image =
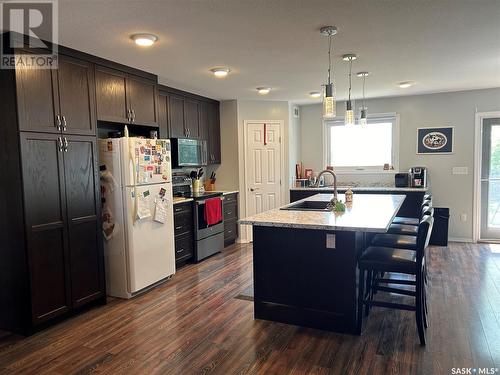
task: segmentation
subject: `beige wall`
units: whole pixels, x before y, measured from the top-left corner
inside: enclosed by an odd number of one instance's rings
[[[366,100],[369,114],[395,112],[400,115],[400,137],[399,141],[400,161],[400,170],[405,171],[412,166],[425,166],[429,168],[429,178],[435,206],[442,207],[449,207],[451,211],[450,230],[450,238],[470,240],[472,237],[474,142],[475,112],[500,111],[500,88],[493,89],[388,98]],[[321,104],[301,106],[301,157],[305,166],[318,170],[323,167]],[[454,153],[450,155],[416,155],[416,128],[431,126],[455,126],[455,138]],[[466,166],[469,171],[468,175],[452,175],[451,171],[453,166]],[[358,176],[358,181],[368,180],[371,182],[376,181],[381,176]],[[467,215],[467,221],[459,221],[462,213]],[[343,104],[339,103],[339,115],[341,115]],[[354,176],[342,177],[352,180]],[[380,178],[387,179],[387,175]]]

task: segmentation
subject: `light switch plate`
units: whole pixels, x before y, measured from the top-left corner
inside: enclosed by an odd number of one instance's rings
[[[452,167],[452,174],[455,175],[468,175],[468,167]]]
[[[335,234],[326,234],[326,248],[333,249],[337,248],[336,247],[336,238]]]

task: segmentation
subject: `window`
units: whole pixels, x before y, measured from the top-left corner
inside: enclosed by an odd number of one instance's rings
[[[338,119],[325,122],[327,139],[326,150],[326,158],[327,164],[333,166],[338,171],[354,172],[373,171],[381,171],[385,163],[394,166],[396,171],[398,168],[398,127],[396,114],[390,116],[381,116],[368,118],[368,124],[365,126],[353,125],[355,126],[344,126],[344,119]]]

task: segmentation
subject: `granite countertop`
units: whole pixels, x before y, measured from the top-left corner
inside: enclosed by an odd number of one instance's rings
[[[224,194],[222,195],[227,195],[237,193],[239,193],[239,190],[226,191],[218,190],[215,192],[221,192]]]
[[[387,231],[403,202],[405,198],[405,195],[382,194],[360,194],[354,196],[353,203],[343,212],[306,211],[274,209],[240,220],[240,224],[263,226],[295,228],[306,229],[352,231],[383,233]],[[318,194],[301,200],[329,201],[334,195],[331,194]],[[344,194],[339,194],[338,199],[345,201]],[[283,207],[287,207],[300,201],[298,201]]]
[[[395,192],[424,192],[428,191],[428,187],[421,188],[417,187],[405,187],[383,186],[369,186],[365,187],[361,186],[351,187],[353,186],[338,186],[337,189],[340,190],[347,190],[348,187],[350,187],[353,192],[360,191],[364,191],[385,192],[389,191],[390,192],[394,191]],[[316,188],[310,187],[291,187],[290,190],[297,191],[316,191],[321,192],[321,190],[333,190],[333,186],[327,186],[321,187]]]

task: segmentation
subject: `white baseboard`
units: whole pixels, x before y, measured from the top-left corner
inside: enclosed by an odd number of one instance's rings
[[[455,237],[451,237],[450,236],[449,241],[454,242],[475,243],[474,242],[472,238]]]

